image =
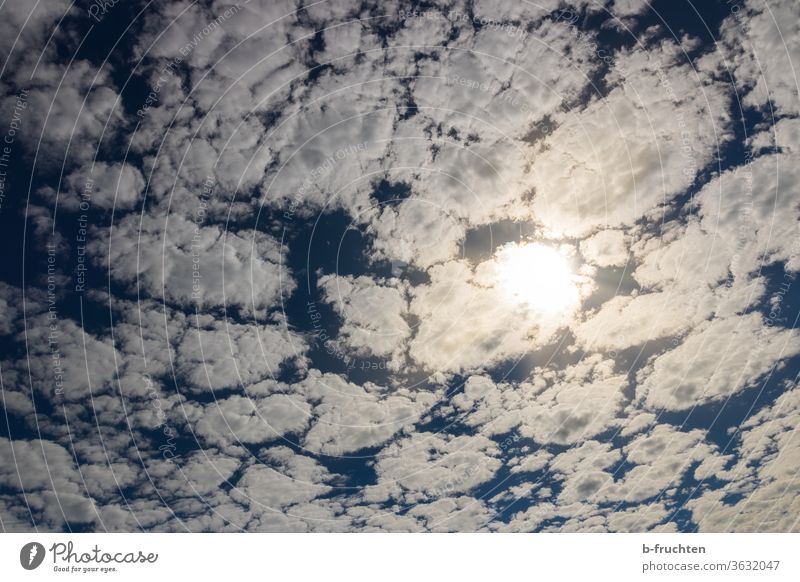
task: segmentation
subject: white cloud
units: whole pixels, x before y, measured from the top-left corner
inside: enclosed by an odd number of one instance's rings
[[[348,382],[335,374],[320,374],[312,370],[308,377],[294,388],[315,404],[313,425],[303,439],[303,445],[313,452],[329,455],[343,455],[385,443],[395,434],[411,427],[440,397],[436,392],[403,388],[386,388],[369,384],[362,386]]]
[[[684,410],[709,401],[722,399],[753,385],[760,378],[785,359],[800,353],[800,338],[793,330],[771,327],[765,324],[760,313],[751,313],[743,316],[719,319],[700,325],[677,347],[658,357],[638,374],[637,396],[651,409]]]
[[[235,395],[211,403],[198,413],[200,418],[196,426],[196,433],[212,445],[225,445],[229,443],[257,444],[274,440],[287,434],[303,431],[309,423],[311,408],[305,400],[292,395],[274,394],[265,398],[253,399]]]
[[[75,60],[67,70],[45,57],[36,70],[34,81],[24,80],[25,85],[31,84],[26,97],[27,105],[22,113],[22,126],[14,137],[25,147],[29,155],[36,154],[37,169],[60,170],[64,161],[68,166],[74,163],[89,163],[103,148],[107,140],[113,139],[124,124],[123,111],[108,69],[98,70],[87,60]],[[17,101],[17,95],[10,95],[3,100],[2,107],[5,119],[12,120],[12,111]]]
[[[764,295],[766,281],[760,277],[750,277],[748,270],[737,269],[737,250],[726,241],[705,232],[695,219],[684,226],[668,223],[664,237],[639,240],[634,250],[641,260],[632,274],[643,290],[634,290],[631,295],[616,295],[574,327],[577,343],[588,349],[615,350],[628,348],[659,339],[684,335],[701,323],[714,317],[724,317],[743,313]]]
[[[375,468],[380,482],[396,482],[402,489],[404,498],[408,500],[421,500],[467,492],[492,478],[501,465],[501,461],[496,458],[499,450],[494,442],[482,436],[451,436],[417,432],[383,449],[378,456]]]
[[[110,340],[88,333],[74,321],[64,318],[51,319],[48,315],[40,315],[26,322],[28,349],[27,362],[20,360],[17,364],[21,369],[28,366],[36,389],[50,400],[83,401],[91,395],[95,396],[108,392],[113,386],[112,381],[115,375],[116,365],[121,359]]]
[[[6,438],[0,438],[0,485],[15,492],[24,492],[24,504],[33,513],[40,528],[50,531],[60,531],[65,522],[91,524],[95,524],[98,518],[92,502],[83,492],[81,477],[69,452],[58,444],[44,440],[10,440]]]
[[[701,532],[786,532],[798,530],[797,510],[800,499],[797,494],[798,441],[796,432],[800,407],[800,391],[792,383],[776,401],[745,421],[736,439],[737,461],[726,471],[717,471],[718,477],[728,482],[722,488],[704,491],[686,504]]]
[[[778,114],[798,114],[798,83],[797,72],[800,67],[800,16],[796,3],[791,0],[778,0],[767,3],[748,0],[734,13],[725,20],[722,27],[722,38],[731,59],[735,79],[745,90],[744,105],[766,107],[769,103]]]
[[[203,224],[204,210],[198,206],[195,217],[188,219],[178,215],[171,215],[166,219],[151,215],[126,217],[115,227],[112,234],[101,230],[88,248],[96,264],[111,271],[111,276],[117,281],[134,287],[138,283],[147,294],[154,298],[165,296],[167,300],[182,306],[198,305],[202,308],[223,305],[236,306],[248,312],[276,306],[281,293],[291,292],[296,285],[282,263],[279,243],[271,236],[258,231],[244,232],[226,231],[217,226]]]
[[[357,277],[326,275],[319,279],[319,284],[323,291],[325,301],[331,304],[344,322],[339,330],[338,339],[344,342],[357,355],[370,355],[393,358],[412,332],[406,320],[408,305],[405,288],[397,280],[382,284],[366,276]]]
[[[466,381],[464,393],[453,398],[453,404],[462,410],[469,410],[463,420],[467,425],[478,427],[482,435],[493,436],[515,431],[542,444],[570,445],[582,442],[622,423],[620,415],[625,398],[623,390],[628,384],[626,376],[613,373],[613,362],[594,355],[573,366],[568,366],[558,371],[551,369],[534,369],[530,382],[517,384],[505,383],[495,385],[485,378],[472,376]]]
[[[703,434],[699,430],[681,432],[668,425],[657,425],[648,432],[637,437],[621,449],[625,459],[632,467],[622,475],[615,476],[608,470],[588,469],[571,473],[566,477],[564,487],[558,499],[560,504],[565,505],[581,502],[593,503],[612,502],[638,503],[657,496],[679,483],[685,473],[696,463],[713,455],[715,450],[703,441]]]
[[[550,315],[510,300],[498,271],[500,265],[496,257],[478,265],[474,271],[467,261],[452,261],[432,267],[429,271],[431,284],[415,286],[411,291],[410,313],[419,318],[420,324],[411,342],[409,353],[413,359],[427,369],[447,371],[477,370],[489,367],[504,359],[514,358],[544,345],[553,338],[559,329],[570,321],[573,311],[567,308],[561,313]],[[586,295],[591,283],[578,277],[576,281],[578,295]]]
[[[580,246],[581,255],[590,263],[601,267],[622,266],[628,261],[628,253],[624,241],[624,233],[621,231],[608,229],[599,232],[592,236],[581,241]]]
[[[518,429],[522,435],[530,437],[540,443],[574,444],[604,432],[619,422],[618,418],[624,398],[623,389],[629,384],[625,376],[613,374],[610,361],[591,358],[574,367],[567,367],[561,375],[553,378],[552,383],[546,390],[536,395],[534,400],[519,411],[520,425]]]
[[[689,65],[678,65],[679,48],[665,42],[655,51],[622,51],[617,55],[611,77],[612,89],[602,100],[592,101],[580,114],[570,115],[546,140],[546,150],[533,161],[532,176],[535,192],[533,206],[536,216],[552,236],[585,236],[598,228],[630,225],[660,204],[667,203],[691,184],[697,172],[711,161],[716,147],[729,137],[724,123],[727,100],[722,87],[702,78],[698,79]]]
[[[255,464],[246,469],[231,495],[233,499],[245,505],[251,513],[258,515],[263,514],[262,519],[274,518],[280,520],[280,512],[291,514],[291,506],[314,499],[330,491],[331,487],[327,483],[334,478],[326,469],[308,457],[298,456],[283,446],[268,453],[268,464]]]
[[[21,310],[17,306],[21,303],[22,290],[4,282],[0,282],[0,335],[8,335],[14,332],[18,327],[18,319],[21,314]]]
[[[493,512],[480,501],[468,496],[460,496],[440,499],[428,504],[416,504],[407,514],[417,519],[417,527],[424,528],[423,531],[440,532],[467,532],[480,530],[493,516]]]
[[[4,76],[14,78],[18,82],[27,82],[44,43],[61,17],[69,12],[72,4],[66,0],[55,0],[48,2],[29,3],[24,0],[10,0],[3,5],[3,18],[0,27],[0,59],[5,65]]]
[[[735,256],[732,268],[735,275],[757,270],[763,263],[768,264],[777,261],[784,261],[788,270],[797,271],[800,267],[800,238],[796,205],[796,194],[800,181],[800,169],[794,161],[794,156],[788,153],[761,156],[749,163],[727,171],[705,185],[696,197],[702,219],[701,225],[705,231],[714,236],[716,242]]]
[[[419,198],[411,198],[399,203],[396,207],[386,206],[369,226],[369,231],[375,235],[373,246],[375,253],[374,258],[415,264],[422,268],[427,268],[436,263],[458,256],[459,244],[464,236],[464,226],[444,210],[426,202]]]
[[[66,177],[65,184],[68,191],[66,196],[59,198],[59,205],[71,211],[86,210],[93,208],[124,210],[134,207],[141,199],[145,186],[144,178],[137,168],[127,163],[114,163],[99,162],[86,166],[86,171],[76,170]]]
[[[246,386],[277,376],[282,364],[290,360],[303,364],[302,354],[307,346],[301,337],[276,325],[247,325],[223,322],[209,317],[200,317],[198,321],[200,327],[187,332],[176,349],[176,366],[179,373],[186,379],[193,390],[200,391]]]

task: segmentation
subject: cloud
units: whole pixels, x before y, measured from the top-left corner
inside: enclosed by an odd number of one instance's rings
[[[789,153],[759,156],[751,162],[725,172],[704,186],[697,196],[704,230],[714,235],[735,259],[732,269],[737,274],[755,271],[762,263],[785,262],[787,269],[794,272],[800,268],[799,254],[800,238],[794,193],[800,183],[800,171]]]
[[[465,230],[462,224],[443,209],[424,202],[419,198],[411,198],[400,203],[395,207],[387,206],[382,209],[379,215],[369,226],[369,232],[374,234],[373,248],[375,253],[372,257],[395,262],[402,267],[402,263],[412,263],[424,269],[457,256],[459,249],[459,244],[464,238]]]
[[[624,232],[617,230],[603,230],[588,238],[581,241],[580,246],[581,255],[590,263],[601,267],[622,266],[628,261],[628,252],[624,242]]]
[[[572,445],[586,440],[607,430],[620,422],[619,416],[625,398],[622,390],[628,385],[625,376],[614,374],[612,361],[593,356],[574,366],[566,367],[560,371],[544,369],[535,371],[530,384],[501,384],[494,386],[485,379],[470,377],[465,384],[464,395],[453,399],[454,404],[460,408],[475,407],[463,418],[466,424],[479,427],[482,434],[492,436],[514,431],[541,444]]]
[[[759,313],[751,313],[743,316],[718,319],[699,326],[677,347],[656,358],[638,374],[637,396],[651,409],[684,410],[703,403],[731,396],[738,391],[752,386],[762,377],[787,358],[800,353],[800,339],[795,331],[767,326]]]
[[[797,512],[798,497],[796,493],[798,442],[796,436],[798,416],[799,393],[793,383],[774,402],[746,420],[736,438],[737,460],[725,471],[715,471],[726,482],[723,488],[704,491],[686,503],[701,532],[789,532],[798,530]]]
[[[92,395],[97,396],[111,390],[116,368],[115,362],[120,360],[120,356],[107,337],[97,337],[70,319],[40,315],[26,321],[26,340],[28,344],[28,361],[18,361],[15,365],[22,372],[27,367],[39,393],[52,401],[83,401]],[[21,373],[20,380],[25,377]]]
[[[723,87],[694,73],[689,65],[678,65],[679,47],[665,41],[654,51],[619,51],[608,80],[612,82],[611,91],[602,99],[592,101],[578,114],[567,117],[545,140],[546,150],[534,160],[531,174],[536,187],[532,208],[550,236],[585,236],[600,228],[619,227],[633,224],[660,204],[665,204],[690,185],[699,171],[711,162],[716,148],[730,137],[723,112],[727,109],[727,97]]]
[[[71,3],[65,0],[55,0],[51,2],[30,4],[24,0],[11,0],[4,5],[4,17],[0,26],[0,59],[5,65],[3,77],[12,79],[20,85],[28,81],[45,42],[58,21],[71,11]]]
[[[494,442],[482,436],[452,436],[417,432],[381,450],[374,467],[380,482],[396,482],[402,489],[403,498],[407,500],[420,500],[467,492],[492,478],[502,463],[497,457],[499,450]]]
[[[0,281],[0,335],[10,335],[18,328],[21,311],[18,307],[22,295],[21,289]]]
[[[568,309],[551,317],[544,313],[509,300],[501,279],[498,274],[503,258],[498,255],[473,269],[466,260],[455,260],[429,268],[430,284],[416,285],[411,291],[410,313],[419,319],[420,324],[410,344],[409,354],[420,365],[429,370],[456,371],[485,369],[503,360],[518,357],[551,341],[560,328],[570,321],[573,313]],[[589,281],[577,278],[577,295],[585,295],[590,287]]]
[[[21,116],[21,127],[15,136],[32,159],[35,153],[39,171],[53,171],[62,168],[62,164],[88,163],[100,152],[104,151],[108,144],[125,125],[119,96],[108,69],[98,70],[87,60],[75,60],[67,70],[45,59],[37,69],[34,77],[29,82],[24,75],[25,106]],[[4,118],[10,120],[19,95],[10,95],[3,100]]]
[[[312,500],[330,491],[331,487],[327,484],[334,477],[320,465],[311,459],[293,454],[288,448],[281,447],[270,452],[267,457],[268,464],[260,464],[252,465],[244,471],[231,497],[249,509],[251,513],[261,516],[261,520],[268,520],[272,517],[280,521],[280,512],[291,514],[290,508],[294,505]]]
[[[177,370],[193,390],[202,391],[247,386],[278,375],[281,365],[292,360],[302,365],[302,352],[307,348],[302,338],[276,325],[246,325],[223,322],[210,317],[198,318],[199,328],[187,332],[177,347],[175,359]]]
[[[293,388],[305,396],[307,400],[315,402],[313,425],[303,438],[303,445],[312,452],[335,456],[352,453],[383,444],[398,432],[410,429],[441,395],[429,390],[384,387],[368,384],[362,386],[349,382],[334,374],[321,374],[311,371],[308,377],[301,383]]]
[[[311,408],[305,400],[290,395],[276,394],[265,398],[253,399],[235,395],[211,403],[196,413],[199,418],[196,428],[196,434],[212,445],[223,446],[232,442],[246,444],[256,444],[271,441],[290,433],[303,431],[309,423]]]
[[[797,71],[800,64],[800,29],[796,4],[788,0],[767,3],[748,1],[722,23],[722,39],[730,56],[736,80],[743,88],[745,106],[774,107],[777,114],[798,114],[798,88]]]
[[[153,215],[133,216],[122,219],[112,232],[99,230],[87,249],[98,267],[108,268],[113,279],[135,289],[137,285],[152,298],[165,297],[168,301],[179,306],[197,306],[201,309],[224,305],[235,306],[246,312],[275,307],[282,293],[290,293],[296,284],[282,265],[280,245],[272,236],[258,231],[237,232],[204,223],[206,208],[198,205],[191,220],[176,214],[164,219]]]
[[[66,449],[52,442],[44,440],[23,441],[0,438],[0,485],[13,491],[22,493],[25,507],[33,514],[34,523],[38,523],[41,528],[48,531],[59,531],[65,522],[75,524],[91,524],[96,522],[97,517],[92,503],[82,492],[81,477],[76,468],[72,457]]]
[[[113,209],[123,211],[134,207],[140,200],[145,187],[145,181],[140,171],[135,167],[127,163],[114,163],[98,162],[87,167],[88,172],[74,171],[65,178],[66,195],[59,198],[59,206],[69,211],[76,212],[80,210],[85,212],[94,207],[102,209]]]
[[[478,531],[493,517],[493,513],[479,500],[466,496],[443,498],[427,504],[416,504],[407,514],[417,520],[416,529],[421,527],[424,531],[437,532],[455,532]]]
[[[396,281],[381,284],[366,276],[354,277],[326,275],[319,279],[318,284],[323,290],[325,301],[331,304],[343,321],[343,325],[339,328],[338,339],[342,341],[357,355],[369,355],[392,358],[411,334],[411,330],[406,320],[408,309],[405,288]]]
[[[690,330],[713,317],[725,317],[743,313],[760,299],[766,291],[764,278],[752,276],[749,270],[740,270],[735,247],[714,234],[703,232],[702,223],[692,219],[685,225],[668,223],[663,237],[642,239],[634,250],[640,261],[633,272],[634,279],[641,286],[629,295],[616,295],[601,305],[599,309],[585,315],[585,319],[573,327],[578,345],[593,350],[621,350],[664,338],[683,336]]]
[[[621,449],[631,468],[617,478],[610,471],[589,468],[566,475],[563,489],[558,498],[561,505],[583,502],[594,504],[608,502],[638,503],[658,496],[679,483],[685,473],[693,466],[714,454],[714,448],[703,442],[702,432],[698,430],[682,432],[668,425],[657,425],[647,432],[638,436]]]

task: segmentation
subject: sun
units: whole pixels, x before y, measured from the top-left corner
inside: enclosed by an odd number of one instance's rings
[[[555,316],[573,311],[577,307],[580,297],[576,278],[567,259],[557,250],[541,243],[528,243],[526,244],[510,244],[503,247],[495,254],[496,276],[495,286],[508,300],[522,305],[545,316]]]

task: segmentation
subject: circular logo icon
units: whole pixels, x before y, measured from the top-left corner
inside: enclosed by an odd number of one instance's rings
[[[45,549],[43,545],[37,542],[30,542],[23,546],[20,552],[20,562],[23,568],[27,570],[33,570],[40,566],[45,557]]]

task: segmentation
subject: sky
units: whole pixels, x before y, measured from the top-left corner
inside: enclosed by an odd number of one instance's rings
[[[794,0],[657,1],[621,0],[477,0],[434,2],[351,0],[7,1],[0,4],[0,408],[0,531],[9,532],[784,532],[800,530],[800,332],[800,163],[800,5]]]

